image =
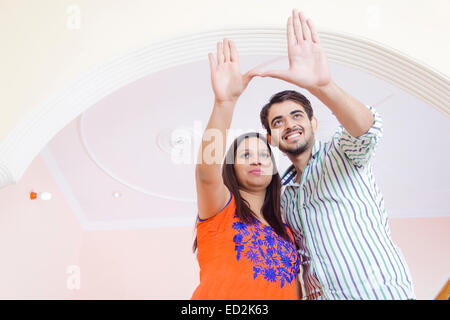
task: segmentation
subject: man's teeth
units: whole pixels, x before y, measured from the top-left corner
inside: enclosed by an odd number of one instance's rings
[[[287,136],[286,137],[285,139],[287,140],[295,138],[300,136],[301,134],[301,132],[298,132],[291,134]]]

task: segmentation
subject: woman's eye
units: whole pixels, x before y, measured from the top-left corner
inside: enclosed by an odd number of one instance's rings
[[[246,153],[244,153],[240,156],[243,158],[247,159],[251,156],[250,155],[247,151]]]
[[[265,159],[269,158],[270,155],[267,153],[261,153],[260,156],[261,158],[265,158]]]

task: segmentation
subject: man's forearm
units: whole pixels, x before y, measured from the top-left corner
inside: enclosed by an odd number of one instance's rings
[[[333,113],[348,133],[354,137],[359,137],[368,131],[374,122],[374,118],[372,112],[361,102],[336,85],[332,80],[328,85],[309,89],[309,91],[327,106]]]

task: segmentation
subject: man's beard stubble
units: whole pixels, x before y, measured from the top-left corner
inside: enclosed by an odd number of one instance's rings
[[[293,149],[289,149],[285,148],[280,145],[278,146],[279,148],[282,152],[292,156],[297,156],[303,153],[304,152],[314,144],[314,134],[312,133],[309,139],[303,143],[295,147],[297,148]]]

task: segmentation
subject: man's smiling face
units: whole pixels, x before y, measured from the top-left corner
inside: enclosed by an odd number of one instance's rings
[[[301,154],[306,150],[313,147],[314,141],[314,133],[317,128],[317,122],[315,118],[309,119],[304,107],[299,103],[291,100],[287,100],[282,102],[271,105],[268,114],[268,122],[271,132],[270,138],[271,144],[279,147],[279,149],[285,153],[295,156]]]

